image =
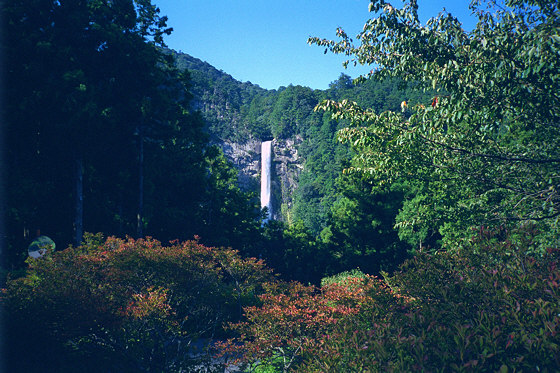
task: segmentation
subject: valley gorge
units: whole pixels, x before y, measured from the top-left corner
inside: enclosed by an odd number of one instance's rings
[[[398,89],[396,82],[379,82],[367,81],[363,84],[354,85],[351,78],[344,74],[332,82],[327,90],[316,90],[306,87],[290,85],[273,90],[264,89],[250,82],[240,82],[225,72],[219,70],[207,63],[184,53],[168,50],[175,57],[178,68],[188,70],[192,83],[192,109],[200,112],[205,120],[210,142],[220,147],[227,158],[237,169],[239,186],[244,190],[259,194],[261,170],[260,157],[261,142],[273,139],[271,193],[272,219],[290,223],[300,219],[317,235],[326,225],[326,221],[332,205],[337,199],[335,181],[351,157],[348,147],[338,142],[336,136],[337,130],[344,127],[349,123],[333,121],[328,114],[314,111],[315,106],[324,99],[351,99],[378,112],[386,110],[399,110],[403,97],[412,102],[422,100],[420,96]]]

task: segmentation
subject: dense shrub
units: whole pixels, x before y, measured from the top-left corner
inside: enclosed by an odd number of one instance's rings
[[[221,345],[223,352],[239,357],[237,363],[248,363],[254,367],[261,365],[281,371],[286,371],[300,365],[310,353],[314,353],[326,343],[330,333],[340,321],[357,314],[368,299],[366,294],[371,286],[362,278],[347,277],[343,286],[334,282],[321,288],[313,286],[305,286],[297,282],[285,283],[280,282],[267,286],[266,293],[259,296],[262,304],[245,308],[246,321],[231,325],[231,328],[239,332],[239,337],[229,340]]]
[[[324,277],[321,281],[321,286],[324,287],[331,284],[338,284],[343,285],[351,283],[356,283],[356,279],[364,279],[368,276],[359,269],[354,269],[349,271],[345,271],[332,276]]]
[[[393,371],[397,372],[414,371],[535,371],[548,372],[557,371],[560,363],[560,293],[559,250],[551,248],[544,253],[533,253],[530,228],[514,232],[491,232],[481,229],[476,238],[453,250],[437,252],[420,252],[403,264],[398,272],[383,279],[368,277],[340,284],[334,283],[321,289],[291,287],[262,298],[264,306],[247,308],[248,322],[235,326],[244,333],[241,339],[245,344],[236,350],[245,353],[245,359],[265,361],[267,357],[289,350],[294,364],[282,367],[303,372],[330,371]]]
[[[273,279],[271,273],[261,261],[241,258],[236,251],[206,247],[195,241],[180,243],[176,242],[166,247],[154,239],[126,240],[111,238],[104,240],[98,236],[89,238],[83,246],[49,254],[41,259],[28,259],[29,267],[25,276],[8,281],[2,301],[6,311],[7,327],[6,343],[9,372],[42,372],[179,371],[203,364],[200,360],[194,358],[196,342],[223,335],[222,323],[239,320],[241,307],[255,303],[257,293],[262,292],[262,284]]]

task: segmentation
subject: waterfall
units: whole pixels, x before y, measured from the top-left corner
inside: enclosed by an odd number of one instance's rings
[[[264,221],[268,221],[272,215],[271,196],[271,173],[272,159],[271,155],[272,145],[272,141],[266,141],[261,143],[261,198],[260,196],[261,204],[261,208],[267,207],[268,213]]]

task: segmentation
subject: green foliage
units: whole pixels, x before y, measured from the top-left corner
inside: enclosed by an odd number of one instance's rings
[[[397,232],[394,228],[396,217],[402,207],[405,196],[406,185],[399,185],[395,184],[390,187],[379,187],[366,178],[361,177],[357,174],[343,174],[337,181],[340,197],[332,206],[327,228],[320,234],[323,242],[336,260],[330,263],[329,274],[357,267],[369,274],[378,274],[381,270],[392,271],[406,258],[411,247],[405,243],[400,241]]]
[[[306,87],[290,85],[279,93],[278,98],[269,119],[273,136],[276,138],[287,138],[303,132],[302,129],[317,116],[313,114],[313,109],[317,103],[317,99],[313,91]]]
[[[332,276],[326,277],[321,280],[321,287],[323,287],[332,284],[347,285],[351,280],[356,278],[360,279],[364,279],[368,276],[361,271],[362,270],[357,269],[353,269],[353,270],[342,272]]]
[[[77,160],[82,164],[85,184],[84,203],[88,205],[89,198],[94,197],[99,183],[105,185],[102,204],[84,211],[85,219],[96,225],[112,222],[111,229],[99,229],[114,232],[119,225],[113,215],[123,218],[131,210],[131,221],[137,210],[129,204],[127,190],[132,189],[130,179],[136,177],[138,130],[142,127],[149,138],[160,142],[162,133],[170,130],[171,123],[190,121],[192,133],[198,133],[200,126],[182,113],[183,100],[188,98],[181,80],[155,46],[169,30],[165,27],[166,18],[159,16],[149,0],[116,2],[99,0],[83,2],[33,1],[12,1],[1,5],[2,16],[5,21],[6,37],[2,39],[6,76],[6,158],[10,182],[7,189],[9,242],[14,250],[9,253],[9,264],[14,264],[18,251],[29,244],[19,236],[20,232],[40,228],[62,247],[66,246],[72,234],[74,199],[78,199],[74,169]],[[157,124],[154,117],[161,117]]]
[[[273,280],[271,273],[260,260],[241,258],[236,251],[205,247],[194,240],[165,246],[153,239],[138,240],[109,238],[105,240],[98,236],[88,236],[85,245],[54,253],[42,259],[28,259],[29,267],[24,277],[9,279],[2,297],[2,306],[5,311],[7,358],[9,372],[43,372],[47,366],[50,371],[85,371],[89,372],[112,371],[183,371],[204,363],[196,354],[196,341],[224,335],[222,323],[240,319],[241,307],[254,304],[264,282]]]
[[[300,372],[335,371],[403,372],[408,371],[530,371],[552,372],[557,371],[560,341],[558,330],[560,323],[560,250],[551,247],[544,253],[535,253],[537,232],[531,225],[515,231],[493,231],[481,229],[476,236],[462,247],[440,252],[419,252],[391,276],[386,275],[384,280],[362,275],[355,277],[348,273],[333,277],[320,291],[294,284],[284,288],[269,288],[267,295],[261,296],[263,306],[246,308],[248,323],[237,324],[244,345],[229,344],[228,349],[243,352],[246,360],[264,359],[277,353],[283,354],[292,365],[280,367]]]
[[[400,103],[407,99],[410,105],[431,99],[430,93],[419,93],[411,89],[406,89],[400,80],[388,80],[384,82],[369,80],[357,85],[352,82],[349,76],[342,74],[326,91],[314,91],[305,87],[291,85],[274,91],[257,90],[249,83],[236,82],[228,75],[213,68],[209,65],[187,55],[176,52],[178,66],[190,68],[193,77],[194,107],[199,108],[208,123],[211,136],[223,140],[243,142],[248,139],[290,138],[296,143],[298,154],[303,161],[303,170],[297,178],[298,187],[289,201],[282,206],[282,214],[284,221],[291,224],[300,220],[312,234],[317,236],[332,223],[332,206],[340,200],[343,192],[336,182],[344,165],[351,159],[352,151],[348,146],[337,141],[336,132],[348,123],[333,121],[329,115],[313,112],[313,107],[323,98],[337,99],[344,98],[352,99],[378,112],[386,110],[400,110]],[[366,234],[352,238],[365,240]],[[331,271],[342,270],[339,266]],[[343,264],[345,269],[352,264]]]
[[[284,280],[293,280],[301,282],[305,284],[311,283],[318,284],[322,276],[324,276],[326,265],[331,259],[329,254],[312,233],[300,220],[291,225],[276,221],[269,221],[265,226],[262,235],[262,241],[253,250],[252,255],[262,257],[270,267],[274,269]]]
[[[345,125],[334,121],[327,115],[322,115],[312,110],[319,100],[326,97],[333,99],[350,98],[378,112],[390,109],[398,110],[402,101],[407,99],[410,104],[432,98],[426,94],[418,93],[410,89],[402,89],[400,81],[396,80],[381,82],[370,80],[358,85],[354,84],[348,76],[343,74],[325,91],[314,91],[305,87],[291,85],[274,91],[255,90],[249,83],[236,82],[228,75],[214,69],[209,65],[187,55],[177,53],[177,62],[180,67],[188,67],[193,77],[194,107],[200,108],[209,125],[211,135],[222,140],[244,142],[247,138],[268,139],[272,137],[293,139],[297,145],[298,154],[304,161],[303,170],[297,179],[298,186],[293,195],[292,203],[284,206],[284,218],[290,223],[301,220],[315,236],[328,226],[332,205],[340,199],[341,190],[336,186],[336,181],[344,164],[350,160],[352,154],[349,147],[337,141],[336,132]]]
[[[337,184],[337,180],[340,176],[342,168],[347,166],[354,153],[350,147],[339,142],[336,135],[337,131],[349,124],[344,121],[336,121],[326,114],[321,117],[316,113],[303,122],[299,132],[303,140],[298,150],[305,162],[303,171],[298,180],[298,187],[294,194],[294,204],[292,209],[294,220],[302,220],[311,231],[317,235],[330,224],[329,219],[332,215],[331,207],[339,201],[345,192],[344,188]],[[389,80],[382,82],[371,80],[366,81],[360,84],[353,84],[349,76],[342,74],[338,80],[332,83],[328,90],[317,94],[317,98],[340,99],[347,99],[354,100],[376,112],[381,112],[387,110],[400,110],[400,105],[403,100],[407,100],[411,103],[416,102],[422,98],[428,99],[428,93],[417,93],[410,89],[401,89],[401,85],[398,80]]]
[[[413,200],[409,208],[406,202],[397,227],[412,232],[423,232],[424,238],[438,231],[448,240],[464,239],[467,226],[484,224],[489,225],[534,221],[542,225],[543,240],[557,240],[557,225],[560,214],[558,194],[559,132],[559,97],[555,93],[559,89],[558,42],[558,2],[505,1],[505,8],[492,1],[474,1],[471,6],[479,21],[473,32],[465,32],[456,18],[445,12],[421,25],[418,19],[418,7],[416,1],[407,2],[401,10],[383,1],[371,1],[370,10],[376,14],[357,37],[359,45],[355,46],[342,29],[338,30],[339,42],[311,38],[309,42],[325,47],[333,52],[353,56],[355,63],[378,65],[371,75],[374,79],[397,78],[406,84],[425,90],[440,90],[431,101],[422,102],[403,113],[392,111],[377,113],[349,100],[323,102],[319,108],[330,112],[334,118],[350,122],[351,126],[339,132],[339,138],[353,147],[357,154],[350,170],[368,175],[377,183],[388,184],[407,179],[422,194]]]
[[[188,239],[199,233],[207,243],[238,244],[241,233],[254,230],[258,225],[260,214],[250,196],[237,189],[234,170],[216,149],[208,146],[209,137],[204,131],[205,123],[201,115],[192,109],[192,80],[189,73],[176,67],[171,55],[162,49],[162,36],[171,32],[165,25],[167,18],[158,15],[159,10],[148,0],[66,2],[52,1],[17,1],[2,4],[2,15],[6,22],[6,37],[2,39],[6,68],[6,171],[10,179],[6,189],[8,246],[6,266],[21,267],[33,233],[39,228],[63,248],[71,241],[81,220],[85,229],[112,235],[151,235],[161,240]],[[83,203],[83,212],[77,212],[79,203]],[[80,165],[80,175],[75,171],[77,161]],[[237,212],[240,219],[230,217]],[[211,211],[202,211],[208,205]]]
[[[233,247],[242,252],[247,253],[261,234],[261,223],[262,219],[260,207],[260,202],[254,193],[242,191],[238,185],[237,172],[217,147],[209,147],[206,152],[208,161],[207,168],[207,186],[203,201],[196,212],[196,221],[193,226],[198,228],[192,234],[199,234],[203,243],[215,246]]]
[[[388,282],[395,295],[392,299],[373,296],[371,309],[363,312],[362,318],[340,328],[341,334],[326,351],[331,353],[315,357],[314,367],[338,364],[337,360],[327,357],[341,354],[362,369],[381,371],[439,370],[444,367],[454,371],[479,371],[524,370],[555,371],[558,364],[558,296],[558,251],[551,249],[545,256],[527,254],[532,234],[529,229],[522,232],[525,240],[514,241],[514,235],[498,234],[483,230],[470,246],[454,252],[420,253],[412,260],[407,262]]]
[[[192,74],[192,91],[195,97],[193,104],[194,108],[201,111],[207,124],[210,134],[222,140],[236,141],[242,143],[252,136],[259,138],[270,136],[269,122],[260,118],[263,109],[266,110],[266,106],[260,107],[261,100],[267,101],[272,93],[249,82],[240,82],[224,72],[216,69],[207,63],[185,54],[167,50],[165,52],[175,57],[178,69],[188,69]],[[253,101],[260,103],[255,105]]]

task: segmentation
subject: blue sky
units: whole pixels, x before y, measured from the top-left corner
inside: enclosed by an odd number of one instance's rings
[[[316,89],[324,89],[343,72],[354,77],[369,71],[372,67],[343,68],[344,57],[324,52],[323,48],[307,45],[308,36],[335,39],[336,28],[340,26],[352,37],[358,33],[371,15],[368,11],[369,0],[152,0],[169,19],[168,25],[174,28],[174,33],[165,39],[169,48],[187,53],[208,63],[242,81],[249,81],[264,88],[273,89],[291,84],[307,86]],[[442,11],[443,7],[461,20],[467,30],[473,28],[475,22],[468,7],[469,1],[465,0],[450,1],[418,0],[420,15],[423,22]],[[400,1],[393,1],[394,6],[400,6]]]

